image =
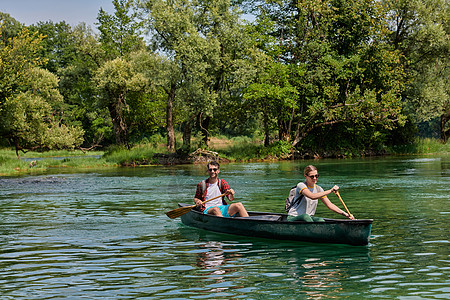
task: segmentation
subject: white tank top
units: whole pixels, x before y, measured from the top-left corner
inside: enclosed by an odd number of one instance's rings
[[[216,181],[216,183],[208,185],[207,192],[205,199],[206,200],[219,196],[221,193],[219,188],[218,181]],[[209,208],[209,207],[222,205],[222,197],[220,197],[216,199],[205,203],[205,208]]]

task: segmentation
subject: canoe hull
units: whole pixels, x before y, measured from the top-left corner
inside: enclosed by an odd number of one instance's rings
[[[270,239],[287,240],[322,243],[330,243],[356,245],[367,245],[370,237],[372,221],[371,219],[357,220],[325,219],[325,222],[286,222],[286,214],[279,214],[256,212],[249,212],[250,218],[224,218],[204,214],[195,210],[191,210],[190,212],[181,216],[182,222],[186,225],[206,230],[237,235],[257,237]]]

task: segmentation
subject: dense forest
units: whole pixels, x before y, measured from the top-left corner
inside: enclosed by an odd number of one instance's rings
[[[114,12],[108,13],[100,8],[94,30],[82,22],[73,28],[65,22],[42,21],[27,27],[5,12],[0,12],[0,145],[22,150],[85,149],[115,145],[127,148],[150,141],[154,135],[164,136],[168,152],[188,152],[199,145],[192,145],[193,136],[198,138],[205,149],[212,135],[239,136],[257,136],[266,147],[275,143],[298,150],[333,151],[345,149],[363,153],[382,151],[384,145],[408,144],[418,135],[436,137],[446,143],[450,135],[449,60],[449,2],[445,0],[299,0],[295,1],[275,0],[246,1],[230,0],[149,0],[137,1],[113,0]]]

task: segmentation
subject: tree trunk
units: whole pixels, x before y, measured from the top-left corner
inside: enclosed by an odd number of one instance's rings
[[[183,151],[189,152],[191,148],[191,144],[192,128],[193,123],[195,119],[195,114],[192,114],[189,120],[188,120],[184,122],[183,131],[183,146],[182,144]]]
[[[125,100],[122,94],[117,97],[117,102],[111,102],[108,106],[113,125],[114,132],[116,141],[116,144],[121,145],[125,145],[128,150],[129,148],[127,136],[128,132],[128,127],[123,112],[127,107]]]
[[[187,152],[189,152],[191,147],[191,138],[192,128],[191,123],[190,121],[186,121],[184,124],[183,129],[183,142],[182,149]]]
[[[450,118],[450,110],[441,116],[440,128],[441,126],[441,138],[444,144],[447,142],[450,135],[450,128],[446,130],[446,126]]]
[[[265,137],[264,142],[264,146],[269,146],[270,142],[269,122],[267,114],[264,114],[263,122],[264,124],[264,133]]]
[[[211,118],[212,117],[207,116],[203,122],[202,123],[202,127],[203,141],[206,147],[208,147],[209,133],[209,126]]]
[[[167,143],[167,148],[169,152],[174,152],[175,150],[175,136],[173,122],[173,104],[175,96],[175,87],[173,84],[168,94],[168,98],[166,110],[166,121]]]

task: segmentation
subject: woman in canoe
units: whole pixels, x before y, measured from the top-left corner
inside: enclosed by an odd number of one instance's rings
[[[345,212],[332,203],[328,198],[327,195],[333,192],[337,192],[340,188],[335,185],[331,189],[324,191],[323,188],[317,185],[319,175],[316,166],[310,165],[304,169],[304,176],[306,180],[305,182],[299,182],[296,187],[294,199],[290,208],[288,211],[287,221],[292,221],[323,222],[324,222],[324,219],[319,217],[314,217],[317,206],[318,200],[319,198],[329,209],[350,219],[354,219],[354,217]]]

